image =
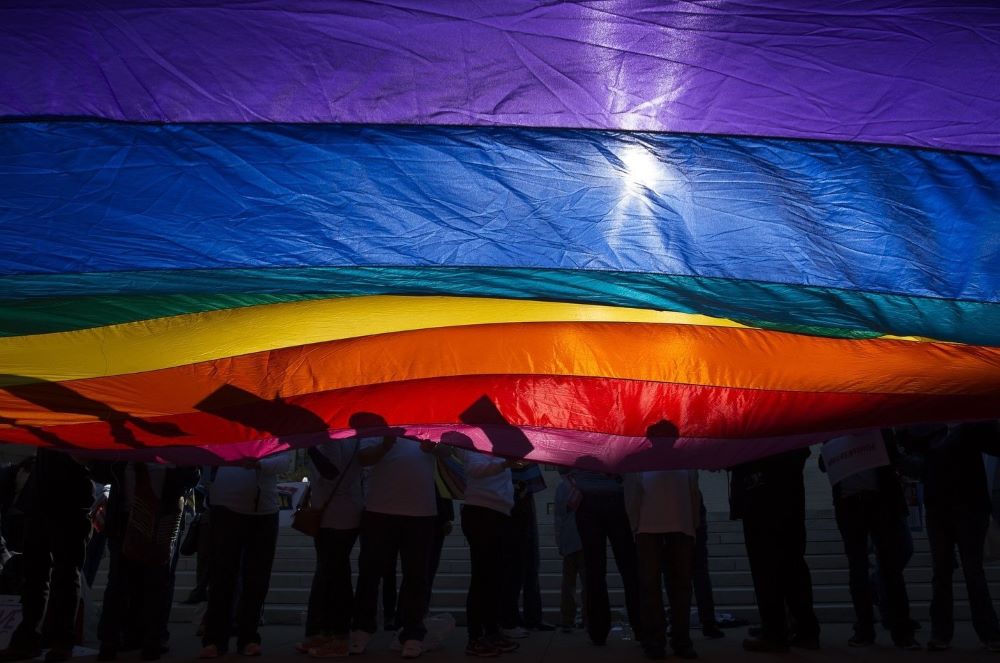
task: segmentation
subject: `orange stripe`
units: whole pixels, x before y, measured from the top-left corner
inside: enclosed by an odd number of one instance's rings
[[[58,383],[68,393],[57,404],[33,397],[28,390],[10,386],[0,396],[0,415],[43,426],[89,420],[96,408],[112,409],[144,418],[193,411],[193,405],[227,382],[267,399],[372,384],[461,375],[558,375],[612,378],[755,389],[814,392],[985,395],[1000,392],[1000,349],[937,343],[915,343],[893,340],[848,340],[811,337],[771,331],[678,325],[594,323],[524,323],[429,329],[323,343],[258,353],[145,373]]]

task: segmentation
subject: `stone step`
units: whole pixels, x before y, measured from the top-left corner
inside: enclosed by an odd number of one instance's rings
[[[272,574],[271,587],[275,589],[310,589],[312,580],[312,571],[298,571],[294,572],[276,572]],[[718,571],[711,574],[713,585],[718,591],[724,588],[752,588],[752,578],[749,571]],[[815,569],[811,571],[814,586],[847,585],[849,572],[845,569]],[[435,581],[435,587],[441,589],[467,589],[470,577],[468,573],[439,572]],[[183,597],[195,585],[195,572],[182,570],[177,572],[176,581],[178,596]],[[930,569],[908,568],[905,575],[908,585],[930,582],[931,576]],[[561,585],[561,572],[542,573],[540,575],[541,588],[558,590]],[[986,568],[987,578],[991,584],[1000,582],[1000,566],[995,565]],[[606,580],[610,588],[620,588],[622,584],[620,576],[612,571]],[[956,589],[963,584],[960,569],[955,576]],[[103,591],[103,579],[99,576],[98,587]]]
[[[846,570],[847,561],[841,550],[833,553],[808,555],[806,559],[811,570]],[[734,571],[749,571],[749,563],[744,554],[709,557],[709,567],[711,572]],[[277,557],[272,568],[275,573],[303,572],[311,572],[314,567],[314,558],[299,558]],[[469,573],[469,562],[467,556],[442,559],[440,571],[444,573]],[[914,570],[926,569],[929,574],[930,556],[928,552],[916,552],[909,565],[909,569]],[[562,560],[557,557],[540,560],[540,573],[561,573]],[[178,572],[194,572],[197,564],[193,558],[182,558],[178,565]],[[609,552],[608,559],[609,570],[613,572],[615,568],[612,556]]]
[[[304,623],[305,606],[279,605],[269,604],[264,607],[263,619],[266,624],[300,625]],[[820,624],[852,623],[854,619],[853,608],[848,604],[838,603],[832,604],[818,603],[813,606]],[[172,608],[170,619],[172,624],[190,626],[192,636],[205,606],[177,605]],[[729,614],[736,618],[746,620],[752,624],[759,621],[757,610],[753,605],[729,605],[719,603],[716,607],[717,612]],[[929,627],[929,602],[915,601],[911,603],[911,616],[925,625],[921,633],[924,640]],[[432,613],[446,612],[452,615],[462,627],[465,623],[465,612],[463,604],[452,608],[442,609],[432,605]],[[967,621],[971,619],[971,614],[967,603],[955,602],[955,615],[956,621]],[[557,608],[546,607],[543,611],[547,622],[556,623],[561,619]],[[612,605],[615,621],[625,621],[625,611],[623,605]],[[172,630],[177,637],[184,634],[183,627],[174,626]],[[735,633],[744,634],[744,630],[736,628]],[[884,641],[888,641],[888,637],[880,636]]]
[[[467,580],[463,583],[447,576],[440,576],[435,584],[432,600],[432,608],[449,610],[464,606],[467,592]],[[266,602],[271,605],[305,606],[308,602],[310,587],[278,585],[272,583]],[[715,585],[713,594],[717,603],[725,605],[755,605],[755,596],[753,588],[748,586],[737,587]],[[813,588],[814,599],[816,603],[850,605],[851,598],[847,584],[826,585],[814,583]],[[932,591],[930,581],[908,583],[907,589],[912,602],[930,602]],[[548,583],[543,585],[541,593],[544,606],[557,607],[560,599],[560,589],[558,585]],[[609,583],[609,596],[613,604],[624,603],[624,592],[619,582]],[[953,588],[955,601],[961,603],[967,600],[964,583],[954,583]],[[1000,596],[1000,582],[991,582],[990,589],[992,596]],[[189,591],[189,587],[177,587],[176,597],[183,599]],[[99,585],[95,587],[98,596],[102,596],[104,588]]]
[[[844,551],[842,542],[838,537],[825,540],[808,540],[806,547],[806,555],[819,555],[838,554],[842,556]],[[276,550],[275,559],[307,560],[311,562],[315,557],[315,549],[310,545],[281,545]],[[710,543],[708,547],[709,558],[724,558],[745,555],[746,549],[743,540],[726,543]],[[452,542],[446,542],[441,555],[442,560],[462,559],[468,557],[468,549],[463,538]],[[561,560],[557,547],[543,542],[539,547],[539,555],[542,560]],[[914,550],[919,553],[925,553],[929,550],[926,540],[916,540],[914,544]],[[354,553],[355,559],[360,547],[356,545]]]

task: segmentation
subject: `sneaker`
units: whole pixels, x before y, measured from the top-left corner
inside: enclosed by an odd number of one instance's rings
[[[509,653],[518,650],[520,646],[520,644],[511,639],[500,634],[487,637],[488,641],[501,653]]]
[[[928,652],[933,652],[946,651],[950,649],[950,643],[945,641],[931,638],[933,639],[929,640],[926,647]]]
[[[333,658],[346,657],[350,655],[350,647],[348,639],[338,638],[329,638],[323,643],[316,647],[310,649],[308,653],[311,658]]]
[[[923,649],[920,644],[914,637],[910,636],[910,637],[896,641],[894,644],[898,648],[905,651],[919,651]]]
[[[423,643],[419,640],[412,639],[410,640],[406,640],[403,644],[401,656],[405,659],[414,659],[420,657],[423,652]]]
[[[349,643],[349,653],[353,655],[357,655],[365,653],[368,644],[372,635],[365,631],[359,630],[350,632]]]
[[[117,656],[117,649],[113,646],[102,644],[99,649],[96,659],[99,662],[108,662],[116,660]]]
[[[717,626],[718,625],[707,625],[702,628],[702,633],[705,638],[710,639],[720,639],[725,637],[724,631]]]
[[[515,639],[523,639],[529,637],[530,633],[527,629],[520,627],[516,627],[509,629],[501,629],[501,632],[505,637]]]
[[[258,657],[262,655],[262,648],[260,643],[255,642],[251,642],[242,647],[240,651],[240,655],[247,657]]]
[[[856,633],[848,639],[848,643],[849,647],[859,648],[864,647],[869,647],[875,645],[875,636],[872,634],[862,634]]]
[[[214,645],[208,645],[203,647],[199,653],[198,658],[201,659],[215,659],[220,657],[220,652],[218,646]]]
[[[483,657],[497,657],[501,653],[490,641],[483,637],[469,641],[465,649],[466,656]]]
[[[326,643],[330,639],[325,636],[321,635],[314,635],[307,638],[303,641],[295,644],[294,648],[297,653],[307,654],[310,650],[318,648],[326,644]]]
[[[992,639],[983,643],[983,647],[992,652],[1000,652],[1000,639]]]

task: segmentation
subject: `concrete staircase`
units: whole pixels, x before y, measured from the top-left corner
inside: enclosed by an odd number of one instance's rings
[[[806,557],[812,573],[817,614],[822,623],[848,623],[854,621],[847,584],[847,567],[842,545],[831,510],[809,511],[807,526],[809,541]],[[717,610],[754,622],[757,618],[754,594],[740,524],[725,519],[725,514],[714,513],[709,516],[709,555]],[[303,620],[314,566],[312,540],[292,530],[281,530],[272,580],[264,617],[267,623],[298,624]],[[439,572],[435,583],[432,610],[452,613],[460,623],[464,623],[465,596],[469,578],[469,563],[465,542],[456,524],[455,531],[446,540]],[[540,514],[541,578],[543,601],[549,621],[556,622],[558,613],[561,562],[554,544],[552,525]],[[906,573],[913,614],[916,619],[927,622],[931,588],[930,561],[926,539],[921,533],[915,536],[915,553]],[[178,567],[176,599],[184,599],[195,582],[195,558],[182,558]],[[609,583],[612,606],[624,606],[623,590],[609,550]],[[960,569],[956,571],[955,597],[957,619],[969,619]],[[171,621],[190,623],[198,618],[198,607],[175,604]],[[1000,597],[1000,565],[989,565],[987,571],[993,597]],[[97,597],[103,595],[103,573],[96,583]]]

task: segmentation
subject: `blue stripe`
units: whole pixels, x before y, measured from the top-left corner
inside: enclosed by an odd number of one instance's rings
[[[1000,158],[836,143],[574,130],[278,125],[142,125],[72,122],[0,124],[0,274],[166,269],[358,266],[434,266],[605,270],[722,278],[990,302],[1000,298]]]
[[[206,270],[12,276],[3,279],[7,296],[26,301],[61,295],[77,297],[136,294],[177,293],[192,295],[215,295],[220,293],[321,294],[336,296],[383,294],[446,295],[520,298],[624,306],[705,314],[729,318],[749,324],[827,336],[860,336],[887,334],[924,336],[936,339],[1000,347],[1000,304],[875,294],[815,287],[794,287],[757,282],[616,272],[474,268],[296,268],[260,270]],[[16,327],[3,327],[4,332],[19,333]]]

